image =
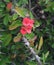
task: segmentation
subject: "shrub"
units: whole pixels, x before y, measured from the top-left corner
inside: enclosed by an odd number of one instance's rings
[[[54,27],[54,21],[53,23],[54,19],[54,2],[53,0],[49,1],[51,0],[38,0],[40,1],[36,0],[1,0],[0,3],[0,50],[1,48],[0,55],[0,65],[38,65],[39,62],[38,59],[41,60],[40,63],[42,62],[43,65],[49,65],[53,64],[54,59],[53,55],[54,55],[54,30],[53,31]],[[37,59],[34,58],[36,57]]]

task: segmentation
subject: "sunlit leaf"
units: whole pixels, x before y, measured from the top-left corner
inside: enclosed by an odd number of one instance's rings
[[[33,19],[34,17],[31,11],[30,13],[30,18]]]
[[[46,55],[45,53],[45,58],[47,58],[49,54],[49,51],[47,51]]]
[[[28,40],[29,38],[29,40],[34,37],[34,33],[33,32],[29,34],[27,34],[25,35]]]
[[[35,21],[35,22],[34,26],[37,27],[41,26],[40,25],[40,22],[39,21]]]
[[[25,15],[25,10],[16,6],[15,8],[15,12],[19,15],[21,16],[19,17],[25,17],[26,13]]]
[[[18,16],[17,14],[13,14],[13,20],[16,20]]]
[[[41,36],[39,43],[38,49],[39,51],[42,47],[43,43],[43,37]]]
[[[42,53],[42,57],[43,63],[44,64],[47,59],[48,55],[49,55],[49,51],[47,51],[46,54]]]
[[[9,30],[13,30],[22,25],[21,21],[17,21],[19,20],[12,22],[11,26],[10,24],[9,26]]]

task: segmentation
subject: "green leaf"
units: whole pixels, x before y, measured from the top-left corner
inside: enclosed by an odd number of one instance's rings
[[[54,2],[50,2],[46,5],[48,6],[43,10],[47,12],[48,11],[52,13],[53,12],[54,14]]]
[[[19,5],[17,6],[22,6],[24,4],[28,4],[28,0],[21,0],[23,1],[19,0],[17,4]]]
[[[43,44],[43,38],[42,35],[39,42],[38,50],[39,52]]]
[[[48,4],[49,0],[45,0],[45,4]]]
[[[31,61],[26,63],[29,65],[37,65],[37,63],[33,61]]]
[[[19,20],[12,22],[13,23],[9,26],[9,30],[13,30],[22,25],[21,21],[17,21]]]
[[[9,15],[8,14],[4,17],[3,22],[3,24],[6,25],[8,25],[9,19]]]
[[[2,46],[7,46],[10,42],[12,38],[12,35],[10,34],[3,34],[1,38],[0,36],[0,40],[2,41]]]
[[[54,47],[54,43],[50,45],[52,46],[53,49]]]
[[[30,39],[34,37],[34,33],[29,33],[31,34],[26,34],[25,37],[30,40]]]
[[[10,61],[8,57],[3,57],[0,62],[0,65],[8,65],[5,63],[10,63]]]
[[[15,20],[19,17],[18,16],[17,14],[13,14],[13,20]]]
[[[44,65],[45,61],[45,54],[43,52],[42,54],[43,58],[42,56],[43,62]]]
[[[49,51],[47,51],[45,55],[45,58],[46,60],[49,54]]]
[[[47,58],[49,55],[49,51],[47,51],[46,54],[42,53],[42,57],[43,63],[44,64],[47,59]]]
[[[34,25],[35,27],[39,27],[40,26],[40,22],[36,20]]]
[[[31,11],[30,13],[30,18],[33,19],[34,17]]]
[[[16,6],[15,8],[15,12],[19,15],[21,16],[19,17],[25,17],[25,16],[27,12],[25,11],[26,10]]]
[[[4,11],[3,10],[3,8],[0,8],[0,12]],[[1,12],[0,14],[1,16]]]
[[[3,2],[0,2],[0,7],[3,7],[1,8],[5,7],[5,4]]]
[[[28,1],[27,0],[23,0],[23,2],[28,4]]]
[[[6,2],[10,2],[10,0],[3,0]]]

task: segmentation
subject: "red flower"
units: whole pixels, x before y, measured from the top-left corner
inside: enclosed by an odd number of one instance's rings
[[[27,34],[31,33],[32,28],[33,26],[34,20],[30,20],[32,19],[25,17],[27,18],[24,18],[22,23],[23,25],[23,26],[20,31],[22,33],[20,34],[24,34],[29,33]]]
[[[23,35],[27,33],[31,33],[31,28],[32,30],[31,26],[27,26],[29,27],[22,27],[20,31],[22,33],[20,34],[24,34]]]
[[[26,17],[27,18],[24,18],[22,23],[23,23],[24,26],[29,26],[33,27],[34,20],[32,20]]]
[[[22,33],[20,34],[24,34],[23,35],[27,33],[25,27],[22,27],[20,31]]]
[[[10,1],[7,5],[7,9],[10,10],[12,7],[12,3]]]
[[[26,32],[29,33],[31,33],[32,27],[30,26],[26,26],[28,27],[24,27],[26,28]]]

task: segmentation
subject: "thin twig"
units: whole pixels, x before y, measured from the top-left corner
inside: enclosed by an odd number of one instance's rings
[[[33,10],[36,6],[35,5],[32,9],[31,4],[31,0],[28,0],[29,8],[29,9],[35,17],[37,19],[38,21],[38,19],[37,15],[33,12]]]
[[[31,0],[29,0],[28,4],[29,2],[29,9],[31,12]]]
[[[30,9],[33,10],[38,6],[36,4],[35,6]]]
[[[32,47],[30,47],[30,42],[29,44],[28,40],[24,37],[22,38],[26,46],[28,47],[35,58],[35,59],[38,63],[38,65],[42,65],[42,61],[41,63],[40,58],[36,53]]]

